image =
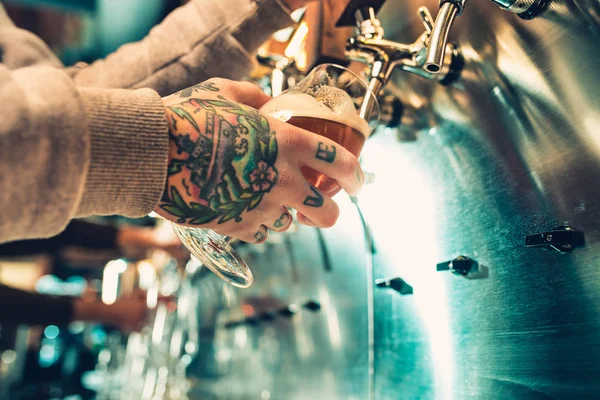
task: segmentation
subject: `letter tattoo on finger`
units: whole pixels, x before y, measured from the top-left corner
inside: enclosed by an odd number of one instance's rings
[[[307,197],[303,203],[304,205],[312,207],[318,208],[322,206],[324,202],[324,198],[321,194],[315,187],[311,186],[311,191],[316,195],[314,196],[307,196]]]
[[[282,228],[288,224],[290,217],[290,216],[287,212],[283,214],[282,214],[277,221],[276,220],[273,226],[276,228]]]
[[[317,151],[315,156],[318,160],[319,159],[328,163],[333,163],[335,159],[336,153],[336,147],[333,145],[326,145],[322,142],[319,142]]]
[[[266,237],[266,233],[262,231],[259,231],[255,233],[254,237],[257,243],[263,241]]]

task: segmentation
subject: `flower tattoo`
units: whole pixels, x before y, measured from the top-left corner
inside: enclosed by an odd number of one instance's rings
[[[268,192],[272,188],[275,183],[277,177],[277,173],[275,169],[264,161],[260,161],[257,168],[253,170],[250,174],[250,181],[252,188],[254,192]]]

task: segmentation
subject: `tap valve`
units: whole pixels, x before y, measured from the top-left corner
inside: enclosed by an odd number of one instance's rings
[[[547,9],[549,4],[552,0],[490,0],[504,10],[515,13],[521,18],[527,20],[533,19],[539,15]]]
[[[430,31],[429,42],[427,48],[427,52],[424,69],[431,73],[436,74],[443,70],[444,62],[444,58],[448,43],[448,35],[456,17],[461,14],[466,4],[467,0],[440,0],[440,5],[438,14],[434,24]]]
[[[434,23],[427,7],[422,7],[417,11],[424,27],[424,31],[414,43],[408,44],[400,43],[384,39],[384,32],[380,22],[376,17],[374,8],[360,8],[355,12],[356,28],[356,35],[347,41],[346,53],[350,59],[367,64],[370,72],[369,85],[373,93],[378,96],[396,67],[408,72],[413,73],[425,78],[438,81],[445,85],[452,83],[458,78],[464,62],[457,46],[447,42],[448,33],[454,19],[462,9],[467,0],[443,0],[442,9]]]
[[[381,39],[384,35],[384,31],[379,20],[375,17],[375,10],[371,7],[359,9],[355,12],[355,16],[357,27],[361,35],[368,38],[377,38]]]

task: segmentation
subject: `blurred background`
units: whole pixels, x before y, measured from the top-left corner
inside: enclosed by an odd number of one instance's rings
[[[168,13],[178,6],[187,2],[186,0],[79,0],[9,0],[4,2],[8,13],[17,25],[40,36],[67,66],[80,61],[89,63],[114,51],[122,44],[143,38],[155,24],[159,23]]]

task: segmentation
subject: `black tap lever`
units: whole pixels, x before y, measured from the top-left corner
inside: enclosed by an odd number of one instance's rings
[[[436,267],[437,271],[452,271],[456,275],[464,277],[468,279],[483,279],[489,277],[489,269],[485,266],[480,264],[475,260],[467,256],[460,255],[452,260],[440,263],[438,263]]]
[[[572,251],[577,247],[584,246],[585,242],[584,233],[577,231],[570,227],[565,225],[557,228],[551,231],[547,232],[530,235],[525,236],[525,245],[528,247],[549,247],[564,254]]]
[[[389,288],[394,290],[403,295],[413,294],[413,288],[401,278],[398,277],[394,278],[379,279],[374,282],[378,287],[383,288]]]

